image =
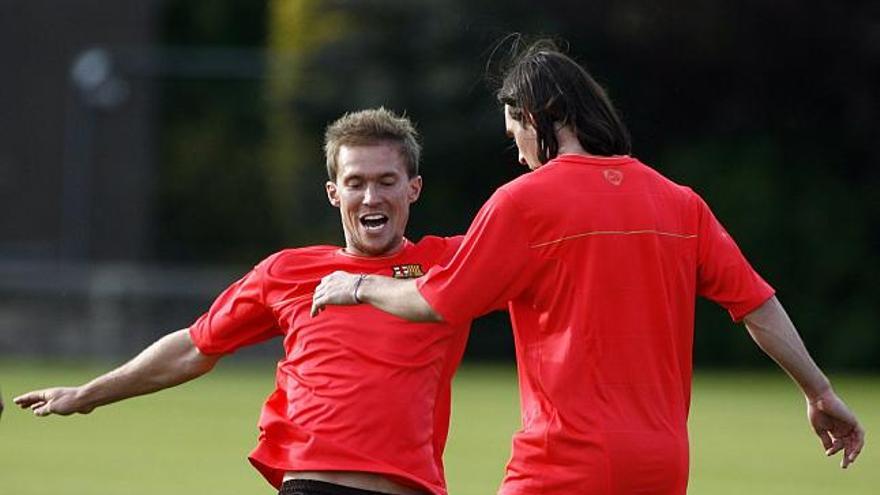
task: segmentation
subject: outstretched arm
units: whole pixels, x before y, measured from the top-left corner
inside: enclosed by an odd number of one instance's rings
[[[322,279],[314,294],[311,313],[314,317],[328,305],[351,305],[361,303],[368,303],[383,311],[411,321],[420,321],[439,322],[443,319],[435,312],[423,297],[416,287],[415,279],[398,279],[376,275],[358,275],[340,271],[336,271]]]
[[[778,299],[774,296],[757,309],[745,316],[744,322],[751,336],[761,349],[779,364],[800,387],[806,397],[808,418],[814,430],[819,437],[828,456],[844,450],[841,467],[845,468],[856,460],[864,445],[865,433],[855,416],[833,390],[830,382],[811,358],[794,326]]]
[[[15,398],[14,402],[22,408],[29,408],[38,416],[46,416],[50,414],[68,415],[75,413],[87,414],[97,407],[135,396],[147,394],[178,385],[202,375],[212,369],[219,357],[203,355],[191,340],[187,328],[165,335],[127,363],[78,387],[56,387],[29,392]]]

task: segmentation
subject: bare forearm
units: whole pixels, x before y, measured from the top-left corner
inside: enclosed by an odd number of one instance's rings
[[[770,356],[798,383],[807,399],[807,415],[813,429],[821,441],[827,455],[832,455],[840,451],[844,453],[840,466],[845,468],[855,461],[864,446],[864,431],[853,413],[835,393],[829,381],[810,356],[795,328],[777,299],[773,297],[757,309],[745,317],[745,324],[756,343]]]
[[[180,384],[202,375],[211,369],[218,358],[201,354],[192,342],[187,330],[179,330],[163,337],[148,347],[129,362],[79,387],[77,394],[82,403],[89,409],[135,396],[147,394]]]
[[[831,388],[830,382],[814,362],[790,319],[776,297],[773,297],[744,318],[744,322],[751,336],[761,349],[782,367],[800,387],[808,399],[813,400]]]
[[[418,290],[414,279],[401,280],[375,275],[370,275],[363,280],[358,290],[358,298],[363,302],[369,303],[377,308],[394,315],[412,321],[419,321],[438,322],[443,320],[430,306]]]

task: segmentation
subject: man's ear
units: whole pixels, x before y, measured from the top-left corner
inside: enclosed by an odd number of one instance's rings
[[[338,208],[340,205],[340,201],[338,193],[338,189],[336,183],[332,181],[328,181],[325,183],[325,187],[328,199],[331,205]]]
[[[409,190],[408,198],[410,203],[413,203],[419,198],[423,183],[421,176],[416,176],[410,179],[408,184]]]
[[[522,124],[525,128],[531,127],[532,129],[536,129],[536,125],[535,120],[532,114],[524,110],[523,109],[522,114],[523,121]]]

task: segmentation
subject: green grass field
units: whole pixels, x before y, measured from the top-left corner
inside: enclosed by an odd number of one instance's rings
[[[183,387],[102,408],[86,416],[37,418],[10,406],[11,397],[30,389],[63,384],[77,384],[93,376],[99,368],[67,365],[40,366],[34,363],[0,363],[0,383],[7,406],[0,428],[0,493],[14,495],[55,493],[88,494],[275,494],[244,459],[255,441],[258,410],[273,384],[274,363],[247,366],[221,365],[215,372]],[[869,431],[869,444],[858,463],[847,471],[839,470],[836,460],[826,459],[806,423],[801,396],[781,373],[696,373],[691,422],[692,465],[690,494],[767,494],[826,495],[831,492],[859,495],[880,494],[880,458],[870,443],[871,433],[880,428],[880,377],[833,376],[837,389],[852,405]],[[509,438],[519,421],[514,369],[506,367],[466,366],[457,377],[453,427],[446,457],[450,494],[494,494],[509,453]]]

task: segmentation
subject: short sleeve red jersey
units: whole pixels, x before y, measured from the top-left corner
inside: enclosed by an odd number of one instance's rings
[[[517,351],[522,411],[522,429],[515,434],[512,453],[501,494],[685,494],[687,482],[688,456],[686,424],[690,393],[695,296],[702,295],[724,305],[737,320],[772,296],[774,290],[757,275],[703,201],[687,187],[680,187],[631,157],[607,158],[564,155],[500,188],[479,212],[449,265],[433,269],[417,284],[423,296],[446,321],[462,323],[508,299]]]
[[[462,238],[426,237],[416,244],[407,241],[400,253],[387,257],[355,257],[331,245],[281,251],[263,261],[218,297],[210,309],[192,325],[189,332],[198,348],[205,354],[230,353],[243,346],[282,335],[285,356],[277,366],[276,389],[262,408],[259,443],[250,456],[251,463],[276,487],[280,486],[285,471],[342,470],[380,473],[440,495],[446,493],[442,460],[450,413],[450,383],[465,348],[469,322],[458,324],[412,324],[366,305],[329,307],[314,319],[309,315],[314,289],[323,277],[336,270],[409,278],[419,277],[436,264],[448,262]]]

